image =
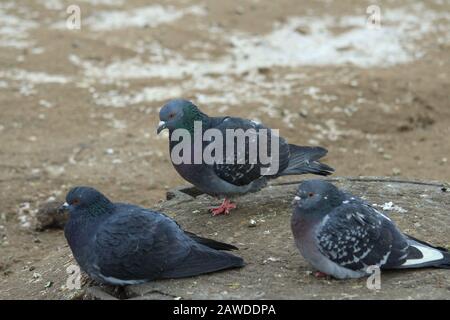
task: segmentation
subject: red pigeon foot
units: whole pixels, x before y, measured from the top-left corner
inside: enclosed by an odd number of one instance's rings
[[[218,207],[211,208],[210,211],[214,217],[215,216],[222,214],[229,214],[231,210],[236,208],[236,204],[233,203],[229,200],[225,198],[221,205]]]

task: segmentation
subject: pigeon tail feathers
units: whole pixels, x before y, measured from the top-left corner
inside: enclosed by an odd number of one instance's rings
[[[408,255],[405,262],[397,268],[413,268],[434,267],[439,268],[450,269],[450,254],[447,249],[440,247],[434,246],[421,240],[415,238],[408,235],[406,235],[409,245],[410,245]]]
[[[293,175],[309,173],[325,176],[332,174],[335,170],[329,166],[318,161],[318,160],[326,155],[328,151],[325,148],[319,147],[297,146],[289,143],[289,149],[290,153],[289,164],[287,168],[280,175]]]
[[[186,234],[192,239],[198,243],[199,243],[213,249],[220,250],[230,251],[233,250],[238,250],[238,248],[230,244],[225,243],[206,238],[201,237],[193,233],[186,231],[185,230],[185,234]]]
[[[216,251],[213,250],[200,244],[193,247],[187,257],[171,270],[167,270],[162,273],[161,278],[179,278],[193,276],[233,268],[243,267],[245,264],[242,258],[238,257],[226,252]]]
[[[443,260],[439,261],[439,264],[435,266],[439,268],[450,269],[450,253],[443,251],[445,252],[441,252],[444,256]]]

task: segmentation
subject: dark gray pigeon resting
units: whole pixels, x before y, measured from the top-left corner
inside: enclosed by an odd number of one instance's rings
[[[64,229],[66,238],[75,258],[82,270],[95,280],[101,283],[116,285],[136,284],[158,279],[187,277],[237,267],[241,267],[245,264],[242,259],[229,253],[217,250],[230,250],[238,248],[231,245],[200,237],[192,233],[183,231],[176,222],[164,214],[133,205],[121,203],[114,203],[109,200],[100,192],[90,187],[75,187],[66,195],[66,203],[62,206],[69,210],[70,218]]]
[[[244,164],[237,164],[238,155],[237,144],[235,142],[234,164],[220,163],[208,164],[204,162],[200,164],[193,164],[194,144],[193,137],[191,141],[191,163],[173,164],[178,173],[186,180],[205,193],[213,196],[225,198],[221,206],[212,209],[213,215],[227,213],[237,206],[226,198],[258,191],[266,185],[267,180],[286,175],[296,175],[310,173],[320,175],[329,175],[335,170],[317,160],[327,155],[327,150],[321,147],[306,147],[289,144],[279,136],[279,155],[278,170],[270,175],[262,175],[262,168],[268,168],[268,164],[263,164],[258,156],[256,163],[251,163],[249,155],[249,143],[250,139],[246,140]],[[160,111],[159,115],[161,120],[157,131],[158,135],[164,129],[169,128],[169,144],[171,153],[177,142],[172,141],[172,133],[177,129],[187,129],[194,137],[194,121],[201,121],[203,133],[208,129],[218,129],[222,134],[224,143],[223,150],[224,160],[226,153],[226,129],[234,129],[254,129],[257,135],[251,142],[258,145],[260,137],[260,129],[268,129],[267,149],[271,154],[270,145],[271,139],[275,136],[270,129],[261,124],[245,119],[233,117],[210,117],[199,110],[192,102],[179,99],[168,102]],[[204,151],[211,141],[204,142],[200,150]]]
[[[425,242],[404,234],[398,229],[391,219],[378,211],[361,199],[341,191],[332,184],[322,180],[309,180],[301,183],[294,201],[294,210],[291,221],[291,226],[297,247],[306,260],[322,273],[327,274],[339,279],[363,277],[368,274],[367,266],[377,266],[383,269],[401,269],[430,267],[443,268],[450,268],[450,255],[446,249],[433,246]]]

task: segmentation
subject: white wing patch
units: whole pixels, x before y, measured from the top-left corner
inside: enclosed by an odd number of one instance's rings
[[[411,245],[416,248],[422,253],[423,257],[419,259],[410,259],[401,265],[404,266],[421,264],[426,262],[437,261],[443,259],[443,255],[440,251],[436,249],[423,246],[415,245]]]

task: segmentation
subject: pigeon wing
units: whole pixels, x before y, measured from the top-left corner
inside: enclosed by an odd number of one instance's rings
[[[186,235],[196,242],[213,249],[220,250],[230,251],[231,250],[237,250],[239,249],[235,246],[225,243],[202,237],[188,231],[184,231]]]
[[[224,139],[223,157],[224,159],[223,163],[214,163],[213,169],[217,176],[231,184],[239,186],[247,185],[263,176],[261,170],[269,165],[263,164],[258,154],[254,162],[250,157],[250,143],[256,143],[257,147],[259,144],[259,140],[264,133],[261,129],[267,129],[267,151],[262,151],[270,154],[271,139],[274,135],[270,129],[256,122],[240,118],[226,117],[219,120],[216,117],[213,122],[213,128],[220,130]],[[232,143],[227,140],[227,129],[236,130],[240,129],[247,133],[245,140],[245,154],[238,153],[238,142],[235,138],[234,145],[234,152],[231,157],[232,163],[229,164],[225,163],[227,156],[226,149],[227,143]],[[279,137],[279,168],[278,172],[282,172],[289,164],[289,146],[283,138]],[[238,159],[244,160],[238,164]]]
[[[112,216],[100,226],[95,238],[95,251],[97,255],[97,264],[103,277],[110,277],[122,280],[149,280],[157,278],[166,270],[171,268],[185,258],[189,253],[189,241],[185,241],[185,238],[189,239],[174,221],[162,214],[129,205],[125,210],[121,208],[123,212]]]
[[[230,251],[231,250],[238,250],[238,248],[230,244],[225,243],[211,239],[202,237],[194,233],[185,230],[174,220],[173,220],[177,225],[180,229],[182,229],[187,236],[196,242],[206,246],[213,249],[220,250]],[[169,219],[172,219],[163,213],[158,213],[162,215],[163,215]]]
[[[318,247],[321,253],[332,261],[341,266],[352,270],[365,271],[367,267],[372,265],[383,266],[399,265],[403,263],[407,255],[408,247],[406,239],[395,226],[390,219],[383,215],[373,208],[355,201],[356,202],[343,204],[332,211],[323,221],[317,230],[316,235]]]

